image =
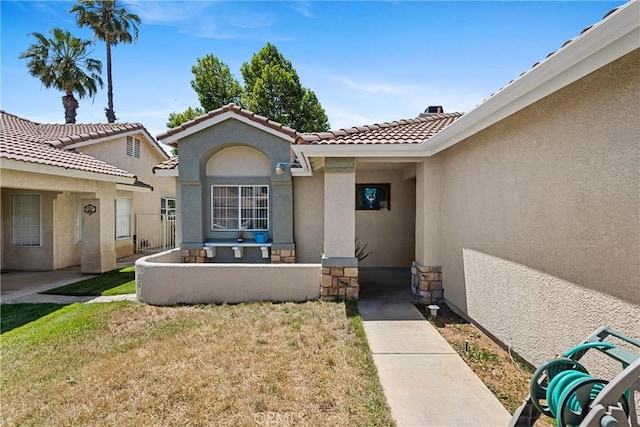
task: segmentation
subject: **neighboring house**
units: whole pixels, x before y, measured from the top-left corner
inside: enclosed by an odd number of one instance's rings
[[[179,147],[180,157],[156,167],[156,174],[178,177],[178,217],[182,213],[181,257],[183,263],[214,263],[226,261],[319,263],[317,297],[358,296],[358,267],[412,267],[412,290],[422,302],[438,301],[443,295],[448,304],[535,364],[562,352],[604,324],[632,336],[640,337],[640,159],[640,2],[632,1],[620,6],[466,114],[446,114],[436,107],[417,118],[321,133],[301,134],[233,105],[218,109],[159,136],[160,141]],[[152,283],[171,295],[166,302],[194,301],[185,292],[189,269],[176,269],[168,284]],[[361,263],[354,257],[356,236],[372,254]],[[268,234],[270,258],[252,238],[263,232]],[[244,251],[230,244],[240,230],[251,245]],[[202,291],[195,299],[203,303],[208,296]],[[194,284],[199,291],[209,285],[203,281]]]
[[[44,271],[80,265],[83,272],[92,273],[108,271],[115,268],[116,259],[133,254],[136,234],[142,232],[137,228],[148,227],[144,231],[151,236],[151,224],[154,228],[153,237],[146,238],[150,250],[154,245],[163,248],[161,238],[154,236],[168,230],[160,229],[160,215],[175,217],[175,181],[170,179],[161,179],[153,175],[152,166],[169,157],[141,124],[40,124],[2,111],[0,137],[1,201],[2,222],[1,237],[2,246],[1,269],[6,270],[31,270]],[[152,219],[141,214],[153,214]]]

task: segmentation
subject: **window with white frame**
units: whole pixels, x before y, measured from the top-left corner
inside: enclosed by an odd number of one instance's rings
[[[13,194],[11,202],[11,245],[18,247],[37,247],[41,246],[41,199],[39,194]]]
[[[131,237],[131,198],[116,198],[115,203],[115,217],[116,239],[123,239]]]
[[[126,155],[129,156],[133,157],[140,158],[140,146],[141,142],[140,139],[131,137],[132,136],[127,136],[126,139]]]
[[[211,189],[211,199],[212,203],[211,218],[211,229],[214,231],[237,230],[246,230],[250,231],[259,230],[268,230],[269,226],[269,188],[265,185],[247,185],[223,186],[213,185]]]
[[[161,215],[166,218],[175,217],[176,213],[176,198],[162,197],[161,200]]]

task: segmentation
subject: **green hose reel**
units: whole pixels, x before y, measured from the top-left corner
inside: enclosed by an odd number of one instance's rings
[[[577,354],[583,354],[589,348],[606,349],[612,349],[616,346],[607,342],[590,342],[579,345],[564,353],[563,357],[550,360],[539,366],[533,375],[530,384],[530,394],[533,404],[541,413],[557,419],[559,427],[571,427],[578,426],[586,417],[589,405],[607,385],[608,381],[592,377],[584,366],[576,360],[569,358]],[[629,413],[628,389],[617,401],[628,417]]]

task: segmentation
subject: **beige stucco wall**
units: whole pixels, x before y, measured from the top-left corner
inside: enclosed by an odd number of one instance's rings
[[[53,269],[58,269],[76,265],[80,265],[80,245],[76,243],[76,194],[69,192],[64,192],[57,195],[53,202],[53,221],[55,225],[53,231],[54,250],[53,253]]]
[[[296,251],[297,261],[301,263],[320,263],[323,252],[324,218],[324,172],[320,171],[309,177],[293,177],[293,184],[294,218],[294,238],[296,245]]]
[[[84,260],[91,260],[91,265],[87,265],[91,271],[105,271],[115,268],[114,225],[113,199],[116,193],[115,183],[93,181],[93,180],[32,173],[2,168],[2,225],[3,233],[2,248],[3,268],[21,270],[49,270],[81,263],[80,252],[87,249],[86,245],[75,245],[75,198],[97,198],[110,208],[102,212],[94,234],[100,237],[95,248],[90,249]],[[10,248],[10,194],[15,192],[19,193],[32,192],[42,194],[42,236],[43,248]]]
[[[229,177],[240,177],[271,176],[271,162],[268,156],[256,149],[248,146],[232,146],[219,151],[210,158],[206,163],[205,172],[206,176]]]
[[[372,253],[358,265],[361,267],[410,267],[414,259],[416,203],[415,196],[416,182],[414,178],[405,179],[403,169],[385,169],[385,165],[381,165],[379,170],[362,170],[358,168],[356,174],[356,183],[385,184],[390,184],[390,210],[356,210],[356,232],[362,247],[366,242],[368,245],[366,251]]]
[[[238,303],[256,301],[302,301],[318,299],[320,295],[319,279],[321,270],[320,264],[189,264],[180,262],[180,251],[176,249],[136,260],[136,293],[139,301],[155,305],[173,305],[181,303],[193,304],[210,303]]]
[[[2,221],[3,235],[5,238],[3,242],[3,268],[10,270],[46,271],[54,268],[54,259],[53,255],[54,251],[53,220],[53,202],[57,193],[49,192],[42,192],[20,189],[10,189],[2,188]],[[41,246],[37,247],[15,247],[11,246],[11,198],[13,194],[40,194],[41,222]]]
[[[140,158],[126,155],[126,137],[117,138],[113,140],[79,147],[77,150],[135,174],[140,181],[153,186],[153,192],[139,192],[127,193],[132,195],[132,222],[132,237],[136,232],[135,214],[160,214],[161,197],[176,197],[176,177],[160,177],[153,174],[153,168],[166,159],[141,134],[132,136],[141,140]],[[133,238],[129,239],[121,239],[116,241],[117,257],[128,256],[133,253]]]
[[[445,297],[503,342],[509,344],[529,361],[537,364],[580,341],[597,326],[607,324],[624,333],[640,338],[640,201],[640,127],[637,120],[640,107],[640,54],[636,51],[437,155],[441,170],[441,248]]]

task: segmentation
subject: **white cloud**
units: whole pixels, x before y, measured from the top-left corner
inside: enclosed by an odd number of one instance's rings
[[[314,18],[314,16],[311,10],[311,3],[308,1],[303,0],[299,1],[295,1],[291,8],[296,11],[303,16],[307,18]]]

